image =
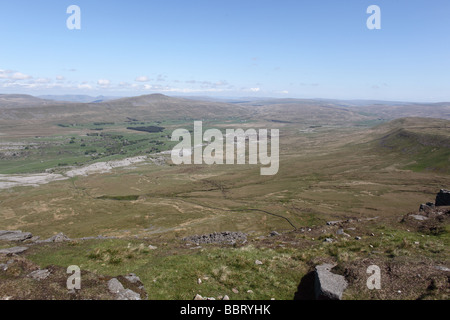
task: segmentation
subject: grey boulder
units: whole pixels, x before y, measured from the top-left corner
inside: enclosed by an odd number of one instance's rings
[[[23,232],[19,230],[15,231],[0,230],[0,241],[24,241],[32,238],[32,234],[28,232]]]
[[[114,278],[108,281],[108,288],[110,292],[116,295],[116,300],[141,300],[141,298],[139,294],[131,290],[127,289],[125,289],[121,283],[115,278]]]
[[[436,197],[435,204],[437,206],[450,206],[450,190],[441,189],[439,193],[438,193]]]
[[[0,252],[0,254],[3,254],[9,256],[11,255],[23,253],[24,251],[28,250],[28,247],[13,247],[11,248],[1,249]]]
[[[331,269],[335,266],[331,264],[324,264],[315,267],[315,285],[314,289],[315,293],[315,298],[318,300],[341,300],[343,292],[347,288],[348,284],[343,276],[332,273]]]

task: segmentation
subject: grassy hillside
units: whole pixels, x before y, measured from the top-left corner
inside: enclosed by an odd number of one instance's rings
[[[381,152],[395,153],[400,157],[409,159],[413,162],[405,166],[405,168],[417,171],[424,171],[422,170],[450,173],[450,121],[440,119],[418,118],[405,118],[395,120],[385,125],[380,126],[375,130],[386,131],[380,138],[376,140],[376,144]]]
[[[80,265],[85,271],[113,276],[133,272],[141,277],[152,299],[191,299],[196,293],[216,297],[227,294],[233,299],[291,299],[302,279],[317,262],[338,262],[339,270],[352,282],[345,299],[372,298],[410,299],[445,298],[445,281],[435,266],[448,265],[448,214],[419,225],[402,218],[409,212],[417,212],[420,203],[434,200],[437,190],[449,187],[449,121],[429,118],[402,118],[373,127],[373,117],[322,105],[274,104],[270,106],[240,106],[224,104],[238,113],[234,119],[221,109],[222,104],[200,103],[157,95],[99,103],[90,120],[81,114],[79,123],[67,114],[45,126],[45,120],[18,120],[0,128],[3,134],[0,169],[2,173],[41,172],[51,167],[56,172],[64,172],[66,165],[82,165],[136,155],[151,155],[146,161],[102,173],[73,177],[35,187],[21,186],[0,191],[0,230],[23,230],[46,238],[62,232],[74,240],[63,244],[36,244],[26,254],[26,258],[43,268],[52,264],[63,268],[70,264]],[[260,165],[173,165],[169,157],[156,163],[150,159],[153,152],[171,149],[168,137],[174,128],[191,128],[193,120],[184,118],[183,108],[194,110],[205,117],[205,128],[280,128],[280,169],[276,176],[260,176]],[[185,244],[183,237],[222,231],[239,231],[248,234],[248,243],[234,246]],[[387,286],[380,293],[364,291],[365,265],[367,261],[380,265],[385,273]],[[165,128],[162,132],[140,132],[126,128],[153,127]],[[14,295],[14,274],[7,274],[3,279]],[[157,120],[157,114],[164,114],[175,109],[174,119]],[[116,237],[108,240],[76,240],[97,235]],[[108,110],[109,117],[101,117],[97,110]],[[339,225],[329,226],[326,221],[342,221]],[[281,237],[269,237],[271,231],[279,232]],[[196,284],[199,278],[203,279],[203,287]],[[423,280],[414,279],[417,274],[423,275]],[[156,250],[148,250],[148,245],[157,246]]]

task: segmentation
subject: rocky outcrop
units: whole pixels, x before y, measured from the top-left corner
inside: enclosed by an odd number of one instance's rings
[[[71,239],[64,234],[62,233],[60,233],[56,235],[49,238],[50,239],[42,240],[38,240],[34,242],[38,243],[58,243],[62,242],[71,241]]]
[[[21,242],[32,238],[32,234],[28,232],[23,232],[19,230],[15,231],[12,231],[0,230],[0,241],[16,241]]]
[[[341,300],[343,292],[347,288],[348,284],[343,276],[332,273],[331,269],[335,266],[331,264],[324,264],[315,267],[315,281],[314,286],[315,298],[318,300]]]
[[[421,212],[425,211],[426,212],[430,210],[433,210],[435,208],[435,204],[431,202],[427,202],[426,204],[421,204],[419,208],[420,213]]]
[[[0,251],[0,254],[3,254],[9,256],[22,253],[29,249],[27,248],[29,247],[14,247],[10,248],[2,249]]]
[[[230,232],[226,231],[228,232],[214,233],[206,235],[196,235],[184,238],[182,240],[192,242],[198,245],[201,244],[234,244],[239,242],[244,243],[247,241],[247,235],[241,232]]]
[[[441,189],[439,193],[438,193],[436,197],[435,204],[437,206],[450,206],[450,190]]]

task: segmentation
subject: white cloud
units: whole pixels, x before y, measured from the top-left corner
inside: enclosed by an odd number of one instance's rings
[[[250,91],[253,92],[259,92],[260,90],[260,88],[250,88]]]
[[[61,81],[65,80],[65,77],[60,75],[58,75],[57,77],[56,75],[56,80]]]
[[[38,79],[31,81],[30,82],[30,83],[37,84],[46,84],[51,82],[51,80],[47,78],[38,78]]]
[[[30,79],[33,77],[19,72],[15,72],[8,70],[0,70],[0,78],[3,79],[7,79],[16,81],[17,80],[25,80]]]
[[[140,76],[136,78],[135,81],[138,82],[147,82],[151,80],[146,76]]]
[[[13,73],[12,72],[11,70],[6,70],[0,69],[0,79],[7,79],[9,78],[9,74]]]
[[[105,79],[101,79],[97,81],[97,84],[102,87],[106,87],[110,86],[111,83],[110,80]]]
[[[92,89],[92,86],[88,84],[84,83],[85,84],[80,84],[76,87],[79,89],[90,89],[88,90]]]

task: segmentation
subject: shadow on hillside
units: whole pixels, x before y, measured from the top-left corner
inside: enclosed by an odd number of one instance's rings
[[[297,290],[297,291],[294,296],[294,300],[315,300],[314,284],[315,282],[315,273],[316,272],[312,271],[308,273],[301,279],[300,285],[299,283]]]

